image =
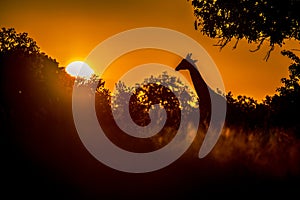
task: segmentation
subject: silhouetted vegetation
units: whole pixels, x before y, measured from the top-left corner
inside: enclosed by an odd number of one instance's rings
[[[220,0],[192,0],[192,5],[194,10],[194,14],[196,18],[195,23],[195,29],[200,29],[203,34],[213,38],[220,39],[217,45],[222,48],[228,44],[232,39],[237,40],[233,48],[236,48],[240,39],[245,39],[250,43],[258,44],[257,49],[251,51],[256,51],[260,49],[261,45],[265,42],[269,43],[270,49],[265,59],[267,60],[270,56],[270,52],[274,49],[275,45],[281,46],[285,44],[285,40],[290,39],[300,40],[300,13],[299,15],[300,4],[300,0],[260,0],[256,1],[250,0],[228,0],[224,1]]]
[[[128,192],[133,188],[139,193],[149,192],[149,188],[157,189],[164,187],[166,194],[176,196],[180,191],[191,192],[200,185],[206,189],[215,191],[208,187],[214,185],[218,179],[228,181],[228,185],[215,189],[223,192],[231,186],[241,188],[240,175],[246,185],[258,182],[266,177],[274,178],[278,175],[288,182],[290,177],[294,178],[300,176],[300,147],[298,139],[293,136],[300,136],[298,117],[299,113],[299,70],[300,60],[294,53],[286,51],[282,53],[293,61],[289,67],[290,77],[282,79],[282,85],[274,96],[267,96],[261,104],[251,97],[241,96],[235,98],[231,92],[226,95],[227,103],[227,115],[225,127],[220,140],[210,155],[201,160],[194,156],[198,151],[205,133],[199,131],[197,140],[181,159],[166,169],[154,173],[129,176],[125,173],[117,172],[101,164],[87,152],[80,140],[73,121],[72,110],[72,91],[74,86],[97,84],[95,103],[97,115],[102,128],[111,141],[125,149],[136,152],[149,152],[160,148],[167,144],[173,138],[180,123],[180,115],[182,109],[191,110],[199,110],[198,98],[179,80],[165,73],[157,77],[151,77],[136,85],[136,89],[127,87],[123,82],[117,83],[117,93],[113,94],[105,87],[105,81],[96,76],[88,80],[70,77],[65,71],[55,60],[46,55],[26,33],[16,33],[14,29],[8,29],[2,28],[0,35],[0,115],[1,145],[3,174],[2,179],[5,183],[5,190],[12,190],[18,188],[19,193],[39,196],[31,188],[53,197],[61,196],[72,197],[100,195],[114,197],[129,196]],[[155,104],[160,104],[167,112],[167,121],[163,129],[157,134],[149,138],[142,139],[127,135],[117,126],[112,113],[112,109],[120,109],[122,113],[118,117],[122,120],[124,106],[128,106],[133,121],[140,126],[145,126],[150,123],[149,110]],[[177,97],[169,88],[165,87],[163,83],[168,85],[184,97],[182,104],[179,104]],[[126,104],[125,100],[129,95],[130,101]],[[251,187],[243,190],[249,191],[256,187]],[[274,159],[278,165],[272,166]],[[273,190],[272,184],[267,191]],[[188,185],[181,186],[186,181]],[[271,165],[272,171],[267,170]],[[286,162],[279,162],[284,158]],[[117,195],[116,190],[122,192]],[[286,151],[290,151],[287,156]]]
[[[299,137],[300,136],[300,132],[297,114],[300,110],[299,103],[299,93],[299,71],[300,67],[299,58],[293,53],[289,51],[283,51],[282,54],[291,58],[292,63],[289,67],[289,78],[281,78],[282,86],[276,89],[277,93],[272,96],[266,96],[262,103],[259,103],[251,97],[241,96],[240,95],[235,99],[230,91],[227,95],[228,107],[228,113],[227,117],[228,125],[238,125],[242,127],[247,128],[255,129],[260,128],[268,132],[272,128],[282,128],[286,130],[289,130],[295,134]]]

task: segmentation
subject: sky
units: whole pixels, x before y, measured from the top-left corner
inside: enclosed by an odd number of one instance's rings
[[[26,1],[2,0],[0,3],[0,26],[8,28],[13,27],[18,32],[27,32],[37,43],[41,48],[42,51],[58,61],[60,66],[66,66],[71,62],[77,60],[84,60],[97,45],[106,39],[116,34],[129,29],[144,27],[161,27],[175,30],[185,34],[192,38],[202,45],[212,58],[219,70],[225,86],[226,92],[232,91],[234,96],[241,95],[250,96],[259,101],[263,99],[266,95],[273,95],[277,87],[281,86],[280,79],[288,76],[288,67],[291,62],[288,58],[281,55],[280,51],[284,49],[294,48],[296,43],[292,41],[287,41],[287,45],[282,48],[276,47],[271,56],[267,62],[263,60],[268,50],[268,46],[263,46],[260,51],[253,53],[248,50],[255,49],[256,45],[250,45],[245,41],[240,42],[237,49],[231,49],[235,42],[229,43],[221,52],[218,47],[213,46],[218,41],[204,36],[198,31],[194,30],[194,19],[192,7],[190,2],[186,0],[88,0],[81,1],[71,0],[56,0],[46,1],[30,0]],[[137,55],[128,55],[127,58],[121,58],[115,62],[110,76],[121,76],[131,65],[142,64],[142,62],[161,62],[175,68],[178,60],[167,54],[160,55],[159,52],[137,52]],[[141,57],[146,58],[141,61]]]

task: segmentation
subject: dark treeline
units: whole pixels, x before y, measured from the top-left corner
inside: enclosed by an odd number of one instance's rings
[[[72,115],[72,92],[75,79],[67,74],[64,69],[53,59],[42,52],[33,39],[29,38],[26,33],[18,33],[13,29],[2,28],[0,35],[0,105],[1,154],[3,158],[2,171],[5,183],[4,190],[10,191],[16,188],[23,194],[37,195],[33,188],[49,196],[72,196],[77,197],[81,195],[81,186],[87,194],[92,190],[110,191],[110,195],[118,197],[111,187],[121,184],[125,184],[122,193],[133,185],[126,183],[128,176],[109,169],[90,156],[82,144],[77,134]],[[199,109],[194,96],[185,95],[183,105],[179,105],[177,98],[169,89],[161,85],[153,84],[152,82],[162,82],[172,86],[181,94],[187,93],[188,89],[179,80],[165,73],[158,77],[150,77],[144,81],[136,91],[120,82],[117,86],[117,93],[113,95],[105,86],[105,82],[96,76],[89,80],[77,79],[77,84],[88,84],[98,83],[95,102],[99,122],[107,135],[113,142],[125,149],[140,152],[152,151],[163,146],[172,139],[180,122],[180,115],[181,109]],[[291,52],[283,52],[292,60],[289,68],[290,76],[282,79],[282,87],[278,88],[275,95],[266,97],[262,103],[258,103],[254,98],[243,96],[234,97],[230,91],[226,96],[227,108],[226,127],[244,130],[245,134],[249,132],[259,130],[265,134],[272,134],[273,129],[281,129],[291,134],[300,136],[298,117],[299,113],[299,89],[300,59]],[[121,109],[125,105],[122,97],[130,95],[129,107],[132,120],[137,124],[145,127],[149,122],[149,108],[156,103],[160,103],[167,113],[167,124],[159,134],[144,140],[135,138],[124,133],[117,127],[112,114],[112,109]],[[165,141],[158,143],[160,136],[167,137]],[[153,174],[152,182],[162,174]],[[139,181],[143,181],[145,176],[135,178]],[[114,183],[117,178],[121,179],[120,183]],[[107,183],[104,185],[99,183],[100,177],[102,182]],[[20,194],[10,192],[12,196]],[[111,110],[111,102],[115,103]],[[118,117],[122,120],[122,112]],[[135,185],[138,191],[140,186]]]
[[[270,128],[280,128],[291,131],[299,137],[300,135],[299,122],[298,114],[300,110],[299,104],[300,96],[299,84],[300,68],[300,61],[298,57],[293,53],[289,51],[283,51],[282,54],[289,57],[291,60],[291,64],[288,69],[289,71],[289,78],[281,78],[282,86],[276,89],[276,94],[272,96],[266,96],[262,103],[259,103],[254,99],[250,97],[240,95],[235,99],[230,91],[226,96],[227,98],[228,112],[227,117],[228,125],[237,125],[241,127],[248,128],[252,129],[261,128],[266,131],[270,130]]]

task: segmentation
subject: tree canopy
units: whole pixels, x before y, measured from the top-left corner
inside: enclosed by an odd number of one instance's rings
[[[23,52],[26,52],[30,54],[35,53],[40,53],[40,49],[39,47],[33,39],[28,36],[28,33],[25,32],[21,33],[17,33],[14,28],[2,28],[0,31],[0,52],[14,51],[19,50]]]
[[[195,20],[195,29],[200,30],[203,34],[213,38],[218,38],[219,40],[217,45],[222,48],[233,39],[237,41],[233,48],[236,48],[237,44],[240,39],[246,39],[250,43],[258,43],[257,49],[252,51],[258,50],[265,41],[270,44],[270,50],[266,57],[267,60],[275,45],[283,46],[284,40],[289,39],[300,40],[300,0],[225,0],[192,0],[192,5],[194,10]]]

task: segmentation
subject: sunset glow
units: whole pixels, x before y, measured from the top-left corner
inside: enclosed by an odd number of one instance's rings
[[[0,0],[0,104],[1,180],[1,195],[17,199],[38,198],[46,196],[50,199],[65,197],[72,199],[159,199],[163,200],[212,198],[220,196],[224,198],[241,197],[276,199],[280,196],[290,200],[299,194],[300,172],[300,24],[300,0],[227,0],[153,0],[149,1],[133,0],[118,0],[110,1],[88,0],[83,1],[63,0],[42,1],[32,0],[22,1]]]
[[[61,66],[66,66],[74,56],[86,57],[94,47],[109,37],[115,34],[129,29],[148,26],[170,28],[188,35],[197,41],[205,48],[216,63],[222,76],[227,91],[232,91],[234,95],[248,95],[253,97],[258,100],[262,99],[267,95],[271,95],[275,93],[275,89],[280,85],[280,78],[288,76],[287,67],[291,61],[280,54],[281,47],[276,48],[267,63],[263,59],[268,50],[268,46],[263,45],[260,51],[254,53],[249,51],[256,48],[255,44],[251,46],[246,41],[241,40],[236,50],[232,50],[235,40],[220,52],[218,47],[213,46],[217,41],[204,36],[198,31],[194,30],[194,17],[191,5],[188,1],[183,0],[165,1],[137,1],[133,0],[127,1],[87,1],[76,1],[76,3],[69,1],[58,1],[56,0],[37,3],[32,1],[26,3],[22,2],[14,3],[7,1],[1,1],[0,6],[3,10],[0,19],[2,26],[11,27],[15,27],[18,32],[26,31],[34,38],[42,49],[49,55],[57,60]],[[295,48],[296,41],[287,41],[287,49]],[[113,73],[118,74],[120,70],[127,70],[128,68],[117,66]],[[165,59],[162,55],[156,62]],[[54,14],[49,10],[56,10]],[[175,62],[178,60],[170,60],[170,62]]]

